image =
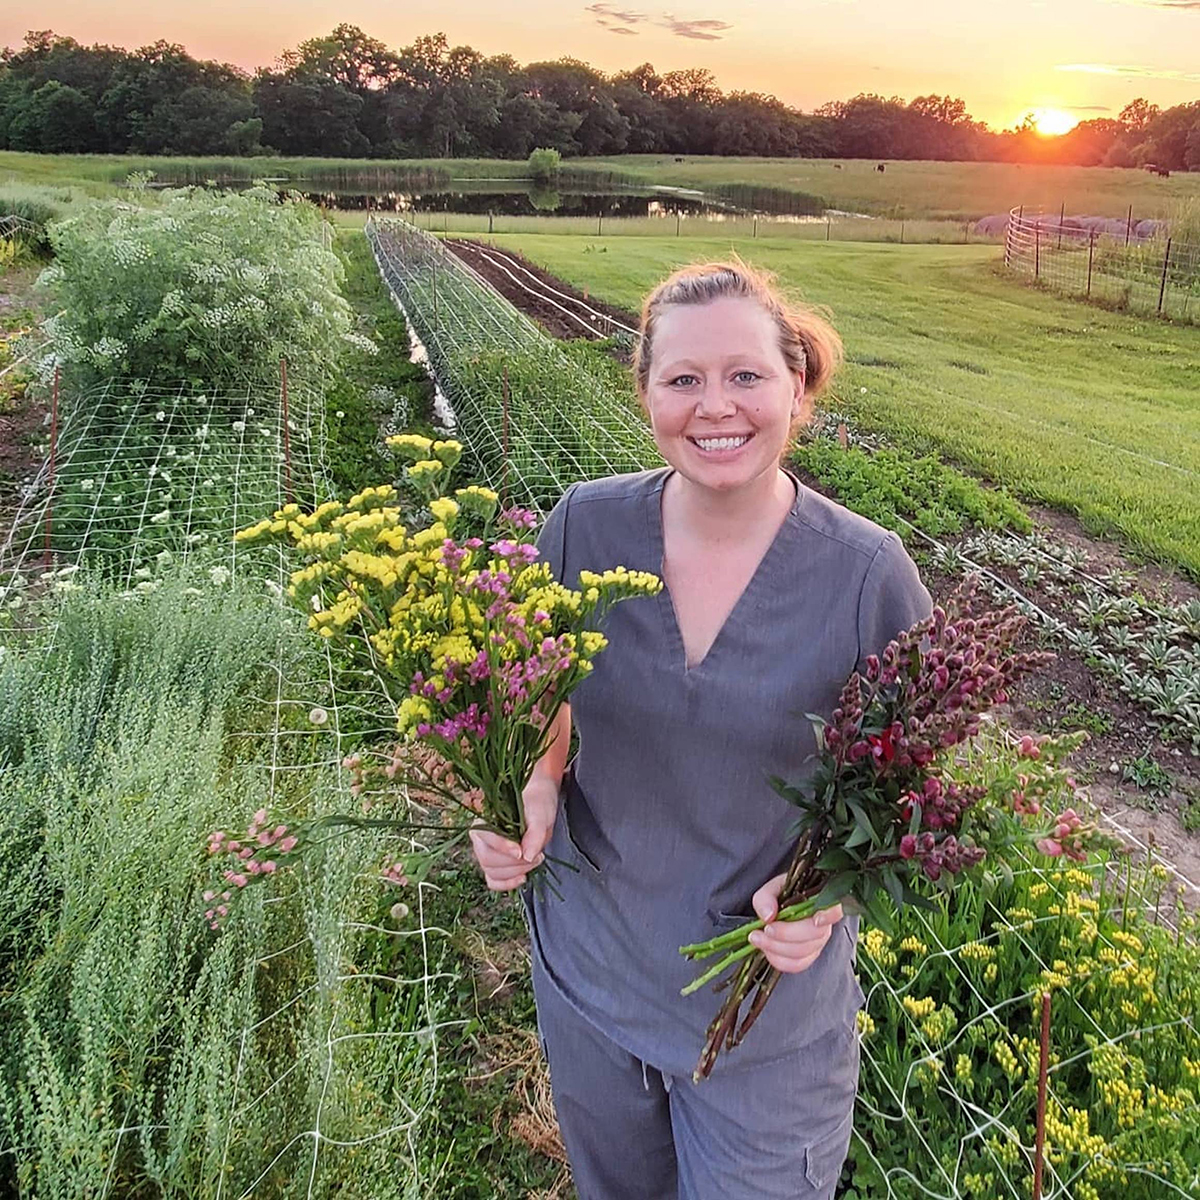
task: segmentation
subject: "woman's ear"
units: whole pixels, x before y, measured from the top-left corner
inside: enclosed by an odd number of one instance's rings
[[[806,381],[804,371],[795,372],[794,392],[791,411],[793,420],[799,420],[804,413],[806,407],[805,398],[805,391]]]

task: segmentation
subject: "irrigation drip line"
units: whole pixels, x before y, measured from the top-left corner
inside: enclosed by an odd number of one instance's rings
[[[511,256],[494,248],[484,249],[481,243],[473,242],[477,252],[497,269],[502,271],[515,285],[531,295],[550,304],[580,324],[590,332],[596,332],[592,326],[596,322],[600,322],[634,337],[638,337],[638,331],[592,307],[584,301],[553,287],[540,279]],[[552,297],[560,297],[590,314],[595,319],[591,324],[576,312],[556,302]],[[515,275],[516,270],[534,282],[528,285]]]

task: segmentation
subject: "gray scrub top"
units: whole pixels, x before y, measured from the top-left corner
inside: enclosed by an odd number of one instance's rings
[[[569,702],[580,748],[564,780],[559,814],[547,853],[578,868],[557,868],[561,899],[546,891],[526,898],[533,952],[562,996],[618,1045],[666,1074],[691,1076],[721,998],[707,987],[685,998],[678,993],[698,972],[677,950],[754,917],[750,899],[759,886],[786,868],[795,840],[796,810],[769,787],[768,775],[798,780],[810,769],[816,741],[806,713],[831,714],[848,675],[900,631],[931,612],[931,600],[899,538],[792,479],[798,495],[771,545],[702,662],[688,670],[670,593],[624,601],[611,611],[602,628],[611,640]],[[538,543],[556,578],[574,588],[581,568],[599,572],[619,565],[662,575],[661,495],[670,467],[571,485],[548,517]],[[803,973],[784,976],[744,1043],[716,1065],[719,1071],[741,1070],[796,1050],[837,1025],[851,1021],[863,998],[853,971],[857,918],[846,918],[835,929],[819,959]]]

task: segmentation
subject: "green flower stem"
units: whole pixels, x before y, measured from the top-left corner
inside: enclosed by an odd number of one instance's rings
[[[693,960],[706,958],[719,951],[737,945],[745,940],[751,932],[764,928],[768,922],[760,918],[707,941],[680,947],[681,954]],[[805,919],[816,911],[813,900],[809,898],[779,910],[773,921],[790,921]]]
[[[681,990],[681,995],[686,996],[692,993],[719,975],[728,967],[758,952],[758,948],[748,942],[745,946],[728,954],[712,967]]]

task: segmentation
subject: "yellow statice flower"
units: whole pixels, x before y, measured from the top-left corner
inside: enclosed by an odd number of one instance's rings
[[[429,505],[430,511],[436,520],[444,525],[448,531],[453,529],[454,522],[459,513],[459,506],[455,501],[445,497],[441,497],[431,501]]]
[[[906,951],[918,955],[924,955],[929,951],[926,945],[913,935],[907,935],[899,944],[899,950]]]
[[[432,455],[448,469],[455,467],[462,457],[463,447],[460,442],[453,440],[440,440],[432,443],[431,449]]]
[[[902,998],[902,1005],[913,1019],[921,1019],[934,1011],[937,1007],[936,1002],[932,997],[916,998],[907,995]]]
[[[875,1022],[869,1013],[864,1009],[860,1009],[856,1014],[856,1026],[859,1033],[862,1038],[866,1038],[870,1036],[875,1032],[877,1027]]]
[[[391,449],[415,462],[429,457],[433,447],[432,439],[414,434],[401,434],[387,437],[385,444]]]

